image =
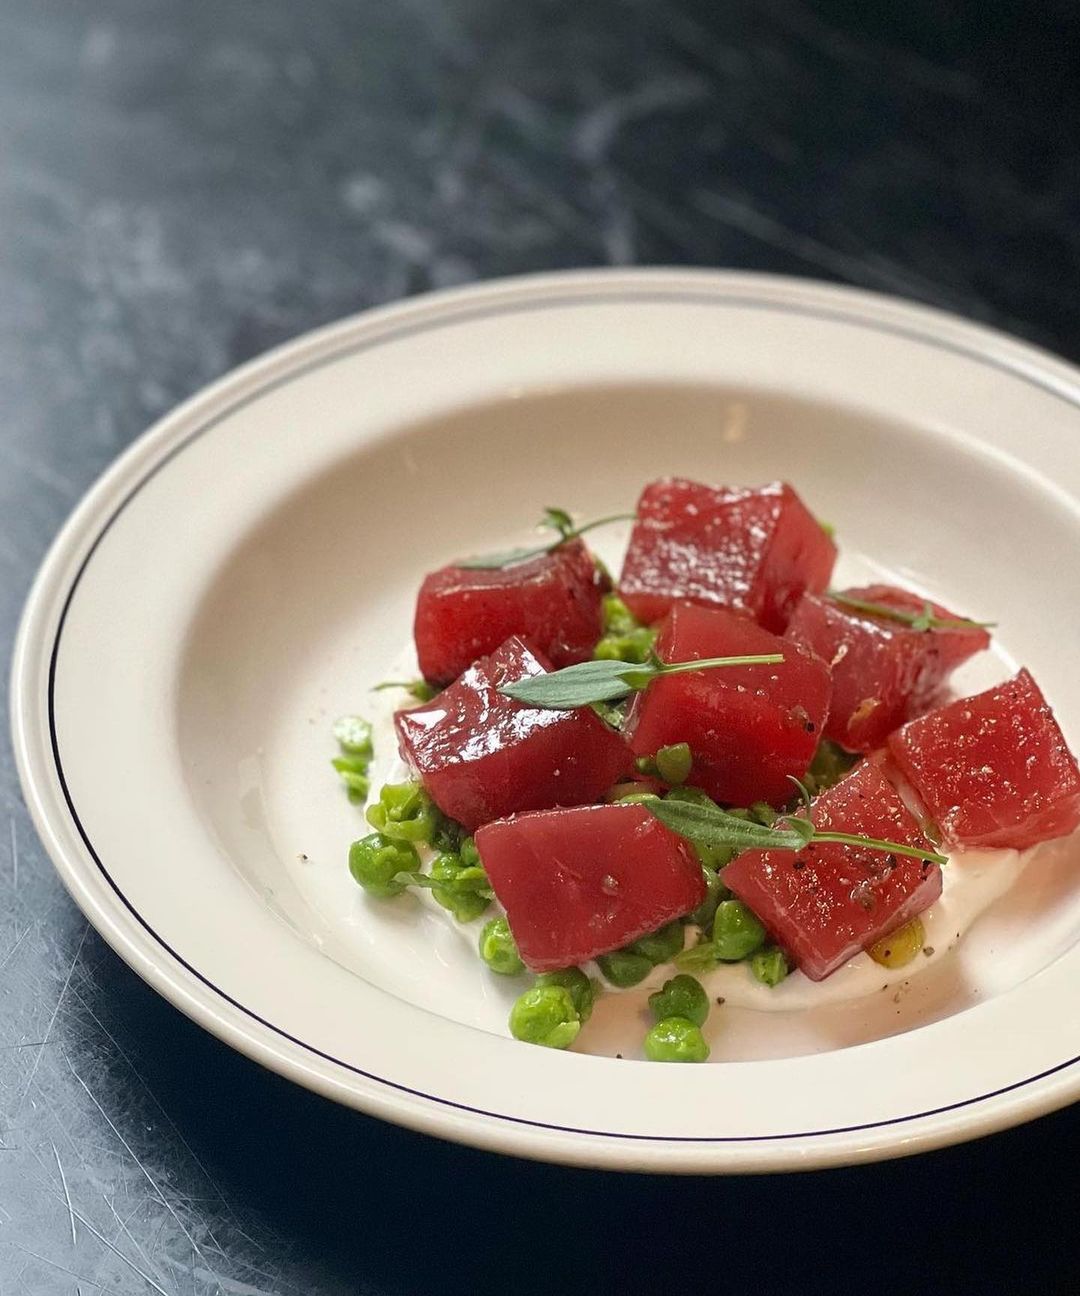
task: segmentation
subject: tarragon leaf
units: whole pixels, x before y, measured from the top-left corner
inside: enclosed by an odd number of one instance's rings
[[[925,602],[921,611],[917,612],[895,608],[884,604],[856,598],[837,590],[830,589],[826,592],[828,598],[842,606],[882,619],[894,621],[920,631],[935,629],[972,629],[995,628],[996,622],[980,622],[966,618],[937,616],[931,603]]]
[[[576,527],[571,516],[566,510],[555,507],[547,507],[541,522],[541,527],[556,530],[557,538],[536,546],[520,548],[460,560],[454,565],[467,569],[496,569],[508,566],[550,553],[568,541],[576,538],[594,529],[616,521],[633,519],[636,514],[624,514],[610,515]]]
[[[646,687],[657,676],[737,666],[777,664],[785,660],[781,653],[704,659],[678,663],[665,663],[653,654],[650,660],[643,663],[615,660],[593,660],[500,686],[499,691],[509,697],[536,707],[555,709],[570,709],[602,702],[617,702]]]

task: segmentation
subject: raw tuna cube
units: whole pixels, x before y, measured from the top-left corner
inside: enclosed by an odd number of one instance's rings
[[[802,778],[810,764],[827,715],[830,692],[829,671],[823,662],[806,648],[776,636],[734,612],[676,603],[664,623],[656,645],[661,659],[672,662],[727,655],[783,653],[786,660],[781,665],[732,667],[661,677],[634,701],[628,723],[631,750],[637,755],[653,754],[662,746],[686,741],[691,747],[693,766],[689,781],[720,801],[744,806],[761,799],[780,806],[791,799],[795,791],[787,776]]]
[[[569,711],[533,708],[500,694],[497,686],[546,672],[548,662],[515,637],[508,640],[492,656],[477,661],[452,685],[427,704],[395,714],[401,756],[410,764],[439,808],[471,831],[481,824],[519,811],[581,805],[597,799],[626,772],[629,762],[625,743],[588,708]]]
[[[949,841],[963,846],[1024,848],[1071,832],[1080,822],[1080,770],[1038,685],[1025,668],[1015,678],[970,698],[961,699],[910,722],[889,739],[889,751]]]
[[[799,601],[786,632],[788,637],[809,647],[830,665],[833,690],[825,735],[850,751],[865,752],[881,745],[893,730],[931,706],[953,669],[989,645],[990,635],[982,628],[941,628],[918,631],[904,624],[851,609],[824,596],[808,593]],[[853,598],[905,611],[922,612],[925,600],[907,591],[883,584],[844,591]],[[937,604],[931,605],[936,616],[955,619],[956,614]]]
[[[520,636],[545,654],[557,669],[589,659],[602,630],[601,600],[606,584],[584,542],[579,539],[562,545],[552,553],[501,569],[475,569],[450,565],[428,575],[420,588],[414,622],[414,633],[420,669],[425,679],[441,685],[454,680],[478,658],[491,653],[511,636]]]
[[[933,863],[845,845],[812,843],[800,852],[771,850],[743,852],[721,874],[724,883],[757,914],[771,934],[809,978],[820,981],[860,951],[925,910],[941,895],[941,870]],[[875,763],[865,762],[814,801],[813,820],[820,829],[851,833],[928,848],[918,823]]]
[[[526,814],[489,824],[476,833],[476,845],[496,895],[505,910],[521,956],[528,967],[538,972],[570,967],[621,947],[696,908],[706,896],[703,873],[693,848],[640,805],[630,803]]]
[[[827,585],[836,556],[835,545],[789,484],[773,483],[757,489],[716,488],[681,479],[665,479],[649,484],[642,493],[619,584],[620,594],[638,619],[649,624],[663,617],[676,599],[729,608],[750,616],[770,631],[782,632],[796,602],[805,590],[819,591]]]

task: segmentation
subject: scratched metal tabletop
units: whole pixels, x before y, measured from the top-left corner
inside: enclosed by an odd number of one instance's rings
[[[799,4],[793,0],[516,0],[172,0],[0,0],[0,632],[6,657],[27,586],[48,542],[86,487],[137,434],[178,400],[266,347],[349,312],[434,287],[533,269],[617,263],[681,263],[756,268],[839,280],[927,301],[1000,326],[1080,361],[1080,152],[1077,145],[1077,21],[1072,3]],[[557,1169],[456,1148],[341,1110],[266,1073],[199,1030],[145,987],[89,928],[60,885],[32,830],[5,745],[0,769],[0,1296],[99,1292],[187,1296],[714,1291],[1080,1291],[1080,1233],[1076,1226],[1080,1107],[966,1147],[859,1170],[751,1180],[654,1179]]]

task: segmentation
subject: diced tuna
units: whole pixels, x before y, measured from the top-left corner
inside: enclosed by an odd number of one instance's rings
[[[802,778],[811,762],[828,712],[830,690],[829,671],[821,660],[801,645],[775,636],[744,617],[728,611],[676,603],[663,624],[657,643],[658,656],[669,662],[738,655],[784,653],[784,664],[718,668],[672,675],[655,680],[633,703],[627,727],[634,755],[651,755],[664,746],[687,741],[694,761],[689,781],[718,801],[744,806],[761,799],[780,806],[791,799],[795,791],[789,777]]]
[[[790,485],[777,482],[756,489],[717,488],[682,479],[664,479],[649,484],[640,496],[635,524],[619,582],[619,592],[638,620],[652,624],[666,614],[673,601],[685,600],[713,607],[723,607],[749,616],[771,631],[782,632],[798,599],[805,590],[819,591],[827,585],[837,553],[833,542]]]
[[[583,540],[575,539],[544,555],[503,568],[479,569],[450,565],[426,576],[419,593],[414,622],[414,633],[420,669],[425,679],[437,684],[450,683],[480,657],[491,653],[513,634],[535,645],[557,668],[587,660],[602,631],[602,596],[607,585]]]
[[[942,881],[939,867],[931,862],[840,844],[812,843],[798,852],[772,850],[743,852],[721,874],[724,884],[753,910],[801,970],[811,979],[821,980],[859,952],[922,912],[940,896]],[[866,761],[814,801],[813,818],[818,829],[868,836],[901,844],[929,847],[920,826],[876,764]]]
[[[627,770],[629,759],[624,741],[590,709],[550,710],[530,707],[498,692],[499,686],[546,672],[548,662],[515,636],[489,657],[477,661],[453,684],[425,705],[396,713],[395,720],[400,750],[441,810],[471,831],[484,823],[519,811],[585,804],[600,798]]]
[[[832,671],[833,691],[825,735],[850,751],[865,752],[881,745],[893,730],[931,706],[954,668],[988,646],[991,638],[983,628],[950,627],[916,630],[909,625],[855,610],[822,595],[808,593],[799,601],[785,634],[823,657]],[[922,613],[926,599],[892,586],[877,585],[844,591],[850,597],[907,612]],[[931,604],[935,616],[956,620],[956,614],[937,604]]]
[[[533,971],[542,972],[573,966],[621,947],[696,908],[706,896],[703,874],[695,852],[685,840],[667,828],[641,805],[628,803],[526,814],[488,824],[476,834],[476,846],[498,900],[504,907],[522,959]]]
[[[1024,668],[1011,680],[972,697],[961,699],[910,722],[889,738],[890,753],[950,842],[969,847],[1010,847],[1020,849],[1072,832],[1080,822],[1080,770],[1045,698],[1029,672]]]

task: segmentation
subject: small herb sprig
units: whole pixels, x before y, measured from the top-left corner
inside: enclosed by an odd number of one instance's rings
[[[908,626],[917,631],[926,631],[936,629],[974,629],[995,628],[996,622],[980,622],[966,618],[937,616],[930,601],[924,601],[923,609],[918,612],[891,607],[887,605],[855,598],[840,591],[829,589],[826,594],[831,600],[843,606],[883,619],[894,621]]]
[[[641,803],[667,826],[696,845],[714,848],[726,847],[739,851],[755,849],[799,851],[811,843],[835,843],[923,860],[940,865],[947,864],[947,857],[929,848],[907,845],[861,835],[817,829],[812,819],[812,805],[809,791],[801,782],[793,779],[803,801],[803,814],[783,814],[771,825],[737,817],[715,806],[679,800],[645,800]]]
[[[501,686],[499,692],[518,701],[543,709],[571,709],[599,703],[617,702],[647,687],[652,680],[662,676],[725,667],[781,664],[784,660],[783,654],[769,654],[721,657],[666,664],[654,652],[644,664],[622,661],[589,661]]]
[[[427,702],[436,696],[439,690],[422,678],[407,681],[391,680],[382,682],[372,687],[372,692],[379,692],[394,689],[400,689],[406,692],[419,702]]]
[[[348,715],[338,719],[333,726],[333,735],[339,744],[340,754],[330,762],[338,773],[347,792],[349,800],[355,804],[362,804],[366,799],[370,788],[369,770],[374,754],[372,726],[360,716]]]
[[[547,507],[539,526],[556,531],[556,538],[538,546],[519,548],[461,560],[455,565],[468,569],[496,569],[508,566],[550,553],[560,546],[592,530],[617,521],[632,520],[636,515],[632,513],[610,515],[579,526],[575,525],[571,515],[565,510],[555,507]]]

